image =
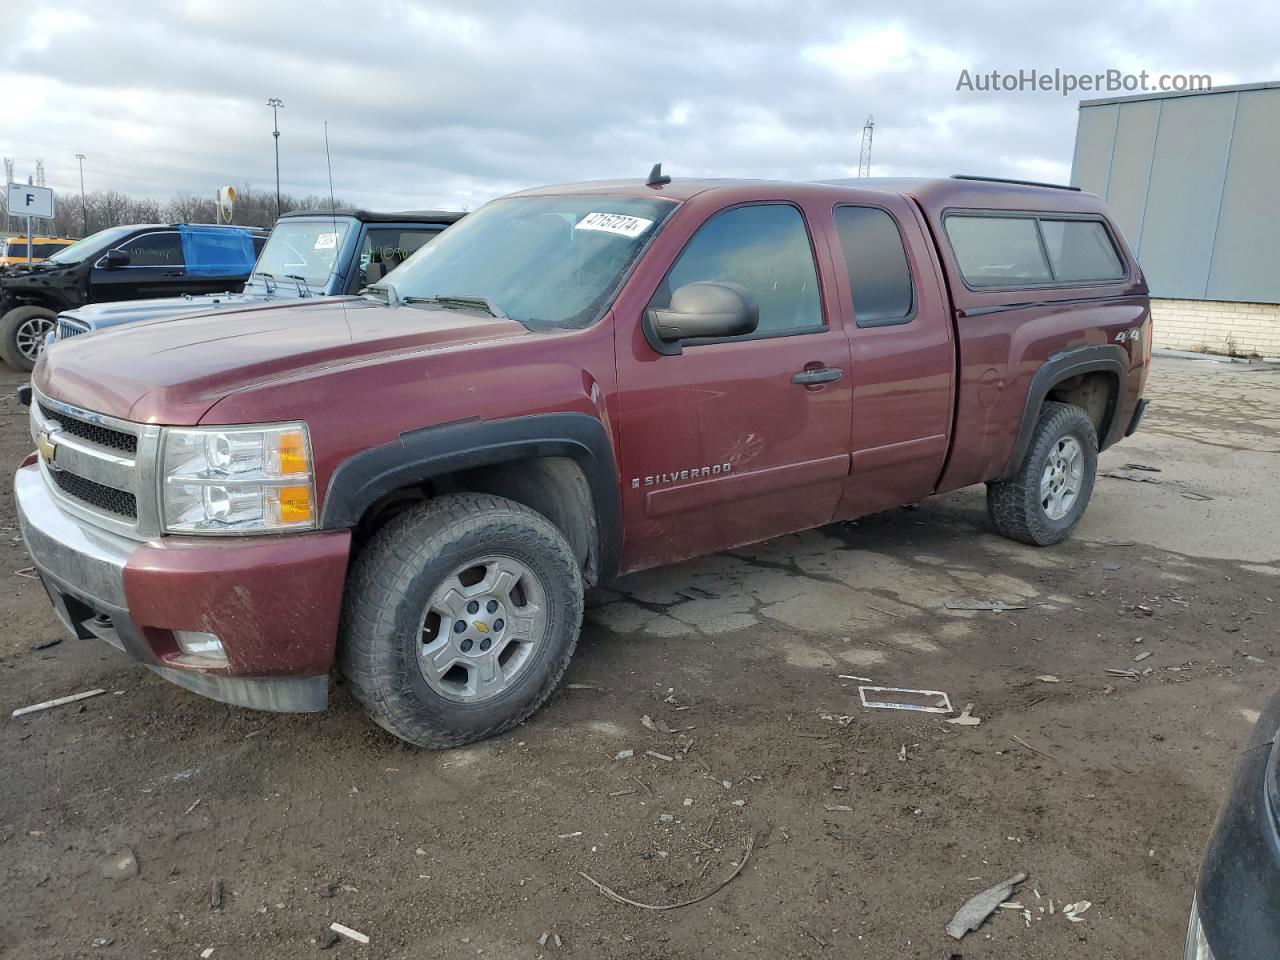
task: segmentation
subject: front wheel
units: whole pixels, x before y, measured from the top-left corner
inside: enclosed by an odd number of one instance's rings
[[[583,613],[583,581],[571,547],[550,520],[521,504],[489,495],[455,493],[402,513],[379,531],[356,558],[348,583],[338,661],[351,690],[375,721],[397,737],[419,746],[438,748],[458,746],[503,732],[527,719],[555,689],[575,648]]]
[[[53,330],[57,315],[54,311],[43,307],[30,305],[15,308],[7,312],[0,320],[0,355],[8,365],[18,370],[28,372],[32,370],[45,341],[47,334]]]
[[[1067,539],[1084,514],[1091,496],[1096,476],[1098,445],[1094,425],[1084,410],[1071,404],[1047,401],[1041,410],[1028,451],[1017,473],[1011,480],[988,483],[987,494],[988,514],[997,531],[1006,537],[1036,546],[1052,545]]]

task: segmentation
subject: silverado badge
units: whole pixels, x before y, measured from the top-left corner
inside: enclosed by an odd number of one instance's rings
[[[48,432],[44,431],[39,431],[37,438],[37,446],[42,459],[47,463],[52,464],[55,459],[57,449],[57,445]]]

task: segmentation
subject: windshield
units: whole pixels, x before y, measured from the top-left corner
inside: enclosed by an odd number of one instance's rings
[[[536,331],[585,327],[598,319],[649,239],[655,234],[677,204],[660,198],[599,195],[518,197],[494,201],[457,223],[390,273],[385,280],[401,299],[487,299],[504,314]]]
[[[135,226],[119,226],[104,229],[59,250],[47,258],[49,262],[66,263],[74,263],[113,247],[136,230]]]
[[[265,272],[278,282],[290,277],[300,277],[309,287],[324,288],[333,272],[336,260],[352,223],[349,218],[325,218],[321,220],[280,219],[269,236],[254,268],[255,277]]]

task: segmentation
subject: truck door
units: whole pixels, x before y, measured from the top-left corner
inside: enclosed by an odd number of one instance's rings
[[[105,256],[96,263],[90,277],[90,301],[114,301],[178,295],[189,290],[185,283],[185,267],[180,237],[176,229],[141,233],[116,247],[128,256],[128,263],[117,266],[107,266]]]
[[[837,284],[842,290],[840,301],[852,345],[852,468],[837,514],[842,520],[922,499],[933,491],[943,467],[950,440],[956,362],[949,308],[933,246],[913,206],[903,198],[887,197],[872,204],[837,205],[833,211],[838,269]]]
[[[849,340],[827,307],[836,291],[818,267],[805,215],[792,203],[772,202],[730,207],[708,217],[685,244],[649,301],[649,307],[667,307],[673,290],[697,281],[730,281],[746,287],[759,306],[759,328],[752,334],[715,340],[685,341],[678,355],[661,355],[639,334],[618,348],[619,420],[627,569],[658,565],[830,522],[848,475],[851,404]]]

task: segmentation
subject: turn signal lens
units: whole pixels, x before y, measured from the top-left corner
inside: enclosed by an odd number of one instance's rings
[[[277,487],[274,498],[269,491],[269,497],[275,500],[274,505],[277,511],[279,524],[283,526],[310,524],[313,519],[313,506],[310,485]]]
[[[279,474],[285,476],[309,474],[310,468],[310,461],[306,436],[302,431],[283,433],[279,435],[278,444]]]

